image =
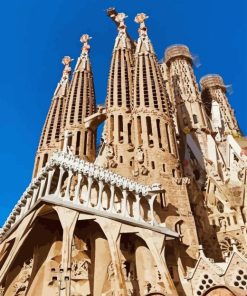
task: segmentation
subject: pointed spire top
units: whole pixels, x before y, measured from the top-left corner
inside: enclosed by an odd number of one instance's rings
[[[60,81],[57,86],[55,90],[54,95],[55,96],[63,97],[66,93],[66,91],[67,83],[68,83],[71,71],[70,63],[74,60],[72,58],[68,56],[64,56],[63,60],[62,58],[62,63],[64,66],[64,68],[62,76]]]
[[[136,23],[140,24],[140,26],[138,30],[139,35],[140,37],[143,36],[147,36],[147,27],[145,25],[145,20],[149,18],[149,16],[148,16],[144,13],[141,13],[137,14],[134,20]]]
[[[90,49],[90,45],[88,43],[89,40],[93,38],[91,37],[87,34],[83,34],[80,39],[81,43],[83,43],[82,52],[83,54],[87,54],[88,53]]]
[[[145,20],[149,18],[145,13],[141,13],[137,14],[134,20],[136,23],[140,24],[140,26],[138,30],[139,36],[136,48],[136,53],[145,52],[155,53],[154,52],[150,39],[149,41],[149,38],[147,32],[147,28],[145,24]]]
[[[115,17],[115,21],[116,21],[118,25],[118,29],[119,31],[124,33],[126,32],[126,28],[127,26],[125,25],[125,21],[124,21],[128,16],[124,13],[118,13]]]
[[[63,56],[65,57],[62,60],[62,64],[65,66],[63,72],[62,80],[68,79],[69,75],[71,71],[70,63],[74,60],[70,58],[72,57],[67,56]]]

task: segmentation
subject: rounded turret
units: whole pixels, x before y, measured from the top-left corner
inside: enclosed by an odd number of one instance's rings
[[[214,87],[219,87],[225,90],[226,88],[223,80],[221,76],[216,74],[210,74],[205,76],[200,79],[200,83],[202,90],[205,90]]]
[[[170,61],[174,59],[179,57],[183,57],[187,59],[192,63],[192,56],[190,52],[188,47],[184,45],[171,45],[173,46],[169,46],[165,51],[165,61],[166,63],[170,63]]]

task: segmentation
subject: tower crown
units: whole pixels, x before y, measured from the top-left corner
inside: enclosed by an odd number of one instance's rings
[[[142,53],[147,52],[154,53],[153,47],[149,39],[147,32],[147,28],[145,24],[145,20],[149,18],[145,13],[140,13],[138,14],[137,14],[134,20],[134,21],[140,25],[139,29],[138,30],[139,36],[136,49],[136,53]]]
[[[219,87],[223,89],[224,90],[226,90],[226,88],[223,80],[221,76],[217,74],[208,74],[210,75],[206,75],[200,79],[200,84],[202,88],[202,90],[204,90],[208,89],[212,87]]]
[[[168,47],[165,52],[165,59],[166,63],[169,63],[172,59],[180,57],[183,57],[187,59],[192,63],[192,57],[188,47],[184,45],[173,45],[169,47]]]
[[[89,54],[90,48],[91,48],[89,44],[89,40],[93,38],[88,35],[89,34],[83,34],[80,39],[80,42],[83,43],[81,54],[77,61],[76,67],[75,68],[75,72],[79,71],[81,72],[85,70],[87,71],[91,71],[91,67],[89,59]]]
[[[72,57],[66,56],[64,56],[63,60],[62,58],[62,63],[64,66],[64,68],[60,82],[58,84],[56,89],[54,93],[54,96],[59,97],[65,96],[68,84],[69,78],[71,71],[70,63],[74,60],[70,58]]]

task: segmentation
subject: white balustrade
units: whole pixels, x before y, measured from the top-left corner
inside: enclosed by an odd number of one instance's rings
[[[37,177],[33,179],[31,183],[7,219],[2,229],[1,237],[19,221],[25,216],[27,212],[31,209],[44,197],[54,196],[62,199],[62,190],[64,190],[64,185],[66,184],[63,200],[67,202],[83,208],[87,207],[91,209],[92,196],[92,187],[95,182],[97,183],[97,203],[93,208],[94,210],[104,212],[108,215],[118,215],[124,219],[130,219],[137,222],[145,222],[141,208],[141,199],[145,198],[149,206],[149,218],[146,222],[153,226],[158,224],[155,220],[154,203],[157,194],[151,194],[152,191],[160,190],[160,184],[155,184],[148,186],[142,185],[88,162],[82,160],[64,152],[60,151],[55,153],[47,163],[45,167],[40,171]],[[128,209],[132,206],[133,200],[133,196],[137,197],[133,206],[133,215],[128,213]],[[87,185],[87,189],[85,197],[81,197],[82,191],[82,187]],[[76,187],[71,180],[77,180]],[[104,190],[108,190],[108,194],[103,194]],[[57,186],[52,178],[56,178]],[[115,207],[118,202],[118,212]],[[108,204],[108,209],[102,205]],[[53,194],[50,193],[52,190]]]

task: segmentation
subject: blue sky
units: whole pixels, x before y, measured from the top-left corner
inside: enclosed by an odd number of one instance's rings
[[[109,7],[116,7],[119,12],[125,12],[129,17],[127,21],[128,30],[133,38],[137,39],[137,25],[132,21],[137,12],[146,12],[150,17],[147,23],[149,34],[159,59],[163,57],[164,49],[174,43],[185,44],[189,46],[192,53],[200,57],[201,67],[195,69],[198,80],[204,75],[210,73],[218,73],[222,75],[226,84],[233,84],[233,94],[228,98],[236,112],[241,129],[247,134],[246,110],[247,104],[247,56],[247,0],[215,0],[117,0],[113,1],[103,0],[21,0],[2,1],[0,22],[1,32],[1,40],[0,53],[1,58],[0,101],[0,133],[1,137],[0,156],[1,169],[0,174],[0,225],[1,225],[29,183],[33,167],[33,162],[41,131],[49,106],[51,98],[63,68],[60,62],[64,55],[69,55],[76,59],[80,52],[81,45],[79,41],[81,35],[88,32],[93,38],[91,42],[91,59],[93,66],[97,99],[98,104],[104,102],[106,94],[106,87],[112,48],[116,34],[116,29],[111,20],[106,17],[105,10]]]

